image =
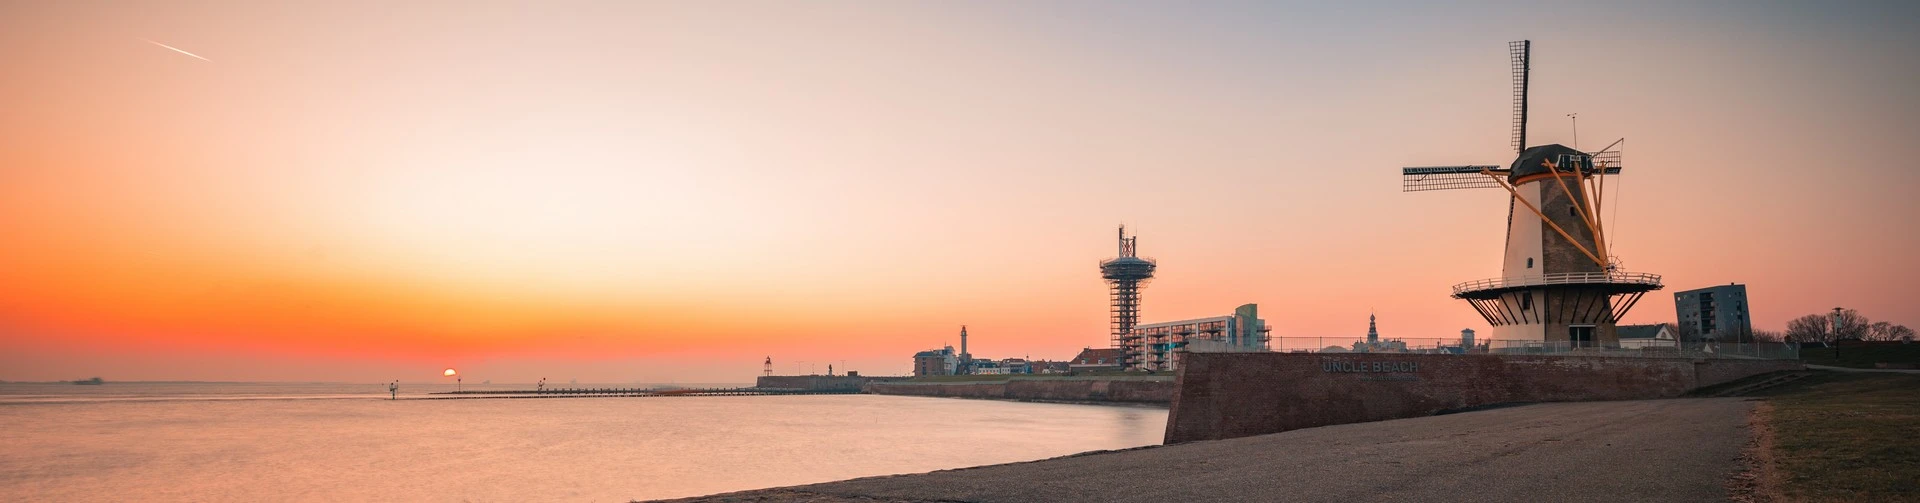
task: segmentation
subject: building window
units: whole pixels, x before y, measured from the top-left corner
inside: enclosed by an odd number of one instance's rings
[[[1528,257],[1526,263],[1526,267],[1530,269],[1533,268],[1534,264],[1534,260],[1532,257]]]
[[[1531,309],[1531,294],[1523,294],[1521,297],[1520,309],[1524,311]]]

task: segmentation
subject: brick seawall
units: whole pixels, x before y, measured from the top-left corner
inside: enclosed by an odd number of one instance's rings
[[[1233,438],[1328,425],[1424,416],[1447,410],[1506,403],[1649,399],[1675,397],[1694,389],[1766,373],[1804,368],[1799,361],[1575,356],[1246,353],[1188,353],[1180,371],[1167,426],[1166,443]]]

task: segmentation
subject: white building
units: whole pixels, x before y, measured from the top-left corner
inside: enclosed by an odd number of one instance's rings
[[[1621,349],[1670,348],[1677,348],[1677,335],[1665,323],[1655,325],[1621,325],[1616,328]]]
[[[1172,371],[1178,368],[1177,355],[1188,351],[1207,352],[1262,352],[1268,350],[1269,328],[1257,315],[1257,304],[1247,304],[1236,309],[1232,315],[1139,325],[1134,327],[1120,349],[1126,350],[1128,370]]]

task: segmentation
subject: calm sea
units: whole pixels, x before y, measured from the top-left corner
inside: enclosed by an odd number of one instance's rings
[[[1088,451],[1158,444],[1167,418],[1165,409],[861,395],[443,400],[424,399],[442,386],[403,385],[400,401],[388,401],[385,384],[202,383],[109,383],[98,386],[63,384],[0,384],[0,501],[620,501],[674,497],[1039,459]],[[481,388],[518,389],[526,385],[490,385]]]

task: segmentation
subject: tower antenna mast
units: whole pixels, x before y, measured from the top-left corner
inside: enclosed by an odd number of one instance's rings
[[[1565,116],[1569,117],[1572,121],[1573,137],[1573,147],[1577,150],[1579,147],[1578,141],[1577,118],[1577,112],[1575,113],[1570,113]]]

